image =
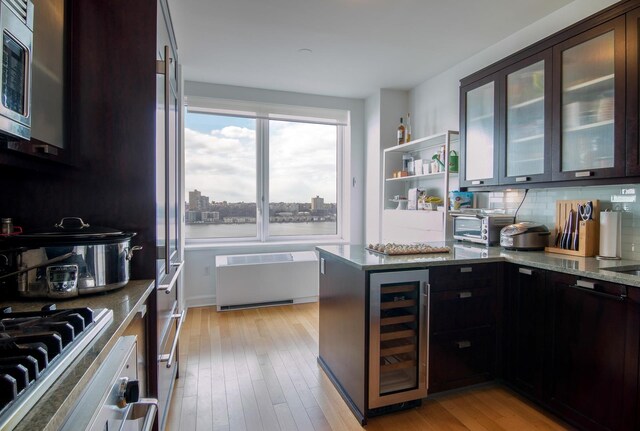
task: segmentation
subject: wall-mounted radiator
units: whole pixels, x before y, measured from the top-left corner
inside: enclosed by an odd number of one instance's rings
[[[310,302],[317,300],[319,279],[317,257],[315,251],[304,251],[300,252],[287,252],[216,256],[216,304],[219,311],[224,310],[291,303]]]

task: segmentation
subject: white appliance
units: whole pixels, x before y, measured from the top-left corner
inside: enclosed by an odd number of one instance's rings
[[[291,252],[233,255],[216,256],[216,303],[218,311],[243,308],[291,303],[312,302],[317,300],[319,280],[317,254],[313,251],[303,251],[299,252]]]

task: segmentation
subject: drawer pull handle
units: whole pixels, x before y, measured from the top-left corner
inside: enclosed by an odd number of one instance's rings
[[[472,292],[470,291],[465,291],[463,292],[459,292],[458,297],[460,299],[464,299],[473,297],[472,296]]]
[[[463,340],[461,341],[457,341],[456,344],[458,348],[458,349],[462,349],[471,347],[471,342],[468,340]]]
[[[166,367],[171,368],[174,360],[180,334],[182,326],[184,322],[186,315],[186,310],[184,310],[180,313],[171,315],[171,319],[178,319],[178,325],[176,331],[174,340],[172,344],[171,350],[169,354],[160,355],[159,362],[166,362]]]
[[[530,180],[530,178],[525,176],[523,177],[516,177],[515,180],[517,182],[526,182]]]
[[[526,275],[532,275],[533,273],[534,272],[530,269],[526,268],[519,268],[519,273]]]
[[[569,287],[597,296],[604,298],[622,302],[626,300],[628,291],[625,286],[624,292],[619,295],[612,294],[595,290],[595,287],[597,284],[591,282],[587,282],[580,280],[578,280],[575,285],[570,285]]]
[[[468,273],[472,272],[473,268],[471,267],[462,267],[461,269],[460,267],[460,272],[463,273]]]
[[[580,172],[576,172],[575,175],[576,178],[588,177],[592,176],[592,172],[590,171],[584,171]]]
[[[473,180],[472,183],[472,185],[480,185],[484,183],[484,181],[480,180]]]
[[[173,275],[168,283],[159,285],[158,288],[159,291],[163,291],[167,294],[170,294],[184,266],[184,261],[177,263],[171,263],[170,267],[175,267],[176,269]]]

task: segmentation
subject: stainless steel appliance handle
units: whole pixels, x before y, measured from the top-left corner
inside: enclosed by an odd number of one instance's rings
[[[174,267],[176,268],[175,272],[168,283],[159,285],[158,288],[159,291],[163,291],[167,294],[171,293],[173,288],[176,283],[179,276],[184,266],[184,261],[169,264],[167,267]]]
[[[158,400],[153,398],[141,398],[140,400],[134,403],[129,404],[125,413],[125,416],[122,421],[117,431],[124,431],[127,420],[128,413],[132,405],[148,405],[147,413],[146,413],[141,431],[151,431],[156,417],[158,406]]]
[[[569,287],[579,290],[583,292],[587,293],[604,298],[622,302],[626,300],[627,296],[626,286],[625,288],[625,292],[619,295],[609,294],[611,293],[602,292],[594,290],[595,283],[591,283],[587,282],[579,283],[583,280],[579,280],[575,285],[570,285]],[[594,287],[585,286],[586,283],[593,284]]]
[[[186,310],[184,310],[178,314],[174,314],[170,317],[173,319],[179,319],[174,340],[172,344],[171,350],[169,354],[164,354],[160,356],[159,361],[162,362],[166,362],[166,367],[169,368],[172,366],[177,348],[179,337],[184,320],[186,316]]]
[[[165,274],[169,274],[170,270],[169,266],[170,260],[170,197],[170,185],[169,183],[170,177],[170,104],[169,100],[171,92],[170,81],[171,62],[170,53],[170,47],[165,44],[164,51],[164,89],[165,119],[165,177]]]

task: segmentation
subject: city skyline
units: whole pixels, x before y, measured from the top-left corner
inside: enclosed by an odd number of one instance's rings
[[[185,224],[255,224],[257,219],[257,204],[250,202],[217,202],[195,189],[188,192],[188,199],[185,203],[186,210],[185,217]],[[333,203],[325,203],[323,198],[317,195],[306,202],[270,202],[268,210],[269,221],[273,223],[332,222],[337,221],[337,205]]]

